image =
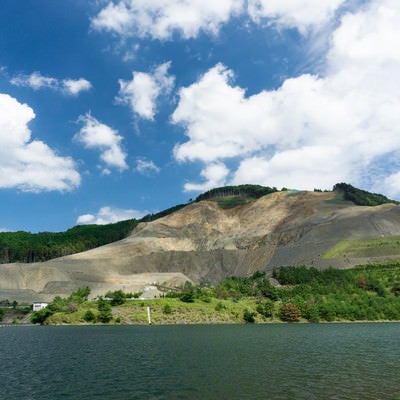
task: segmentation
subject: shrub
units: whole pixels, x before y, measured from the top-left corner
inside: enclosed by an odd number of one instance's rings
[[[291,302],[285,304],[281,307],[280,316],[281,320],[287,322],[297,322],[299,321],[301,316],[301,312],[297,305]]]
[[[106,323],[110,322],[113,317],[111,311],[109,312],[105,311],[101,311],[98,316],[97,318],[100,322],[105,323]]]
[[[110,291],[106,293],[106,297],[111,299],[111,304],[112,306],[116,306],[124,304],[126,301],[126,295],[122,290],[118,290],[113,292]]]
[[[247,309],[245,309],[243,314],[243,318],[245,322],[250,323],[254,323],[255,321],[256,312],[252,311],[250,311]]]
[[[215,310],[218,311],[218,312],[226,309],[226,307],[222,302],[218,302],[215,307]]]
[[[200,300],[206,303],[210,303],[211,301],[211,295],[207,293],[202,293],[199,298],[200,298]]]
[[[71,294],[70,299],[79,304],[84,303],[82,302],[87,301],[88,297],[91,292],[91,291],[90,287],[86,286],[87,287],[82,287],[77,289],[76,291]]]
[[[75,301],[71,300],[70,300],[66,303],[65,308],[65,312],[70,313],[72,313],[78,310],[78,305]]]
[[[33,312],[31,316],[31,322],[34,324],[39,324],[43,325],[48,317],[49,317],[53,314],[51,310],[46,307],[41,310]]]
[[[165,304],[162,311],[163,311],[164,314],[170,314],[172,313],[172,309],[170,305],[169,304]]]
[[[257,305],[256,311],[260,314],[267,318],[269,318],[273,316],[274,304],[274,302],[268,299],[266,299],[265,302],[263,302]]]
[[[63,312],[65,306],[66,300],[60,297],[61,296],[56,296],[53,300],[53,301],[48,304],[47,308],[48,308],[53,312]]]
[[[104,323],[108,323],[112,318],[112,308],[109,302],[101,298],[98,301],[98,309],[100,312],[97,318],[100,322]]]
[[[83,318],[86,322],[95,322],[96,318],[96,316],[92,310],[87,310],[84,315]]]
[[[320,317],[318,305],[311,305],[313,306],[309,306],[306,310],[304,316],[309,322],[318,322],[320,321]]]
[[[180,297],[179,297],[182,302],[191,303],[195,302],[194,301],[194,295],[193,291],[189,291],[181,294]]]

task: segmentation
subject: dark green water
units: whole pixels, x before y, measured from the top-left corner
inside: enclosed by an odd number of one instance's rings
[[[319,399],[364,399],[400,399],[400,324],[396,323],[364,324],[303,324],[216,326],[141,326],[119,327],[20,327],[0,328],[0,399],[14,400],[79,399],[127,400],[132,399],[154,400],[169,399]]]

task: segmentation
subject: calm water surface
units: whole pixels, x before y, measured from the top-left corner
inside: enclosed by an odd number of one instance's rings
[[[292,399],[354,399],[400,400],[400,323],[364,324],[305,324],[209,326],[144,326],[110,327],[22,327],[0,328],[0,399],[14,400],[81,399],[127,400],[132,399],[154,400],[169,399]]]

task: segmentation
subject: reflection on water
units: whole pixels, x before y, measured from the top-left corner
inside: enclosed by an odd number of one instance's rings
[[[141,326],[119,327],[47,327],[5,328],[0,330],[0,400],[94,399],[114,400],[125,399],[171,400],[178,399],[317,399],[386,400],[400,399],[400,324],[396,323],[362,324],[303,324],[203,326]]]

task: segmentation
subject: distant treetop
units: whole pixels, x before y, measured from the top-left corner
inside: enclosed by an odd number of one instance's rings
[[[392,200],[383,195],[379,194],[373,193],[356,188],[349,184],[343,183],[338,183],[334,185],[333,190],[334,191],[343,193],[344,200],[348,200],[353,202],[354,204],[362,206],[375,206],[383,204],[390,203],[399,204],[399,201]]]
[[[247,184],[243,185],[233,186],[228,186],[216,188],[210,190],[198,196],[195,200],[196,203],[203,200],[207,200],[220,197],[235,196],[245,196],[257,199],[261,197],[278,191],[277,187],[266,187],[259,185],[254,185]]]

